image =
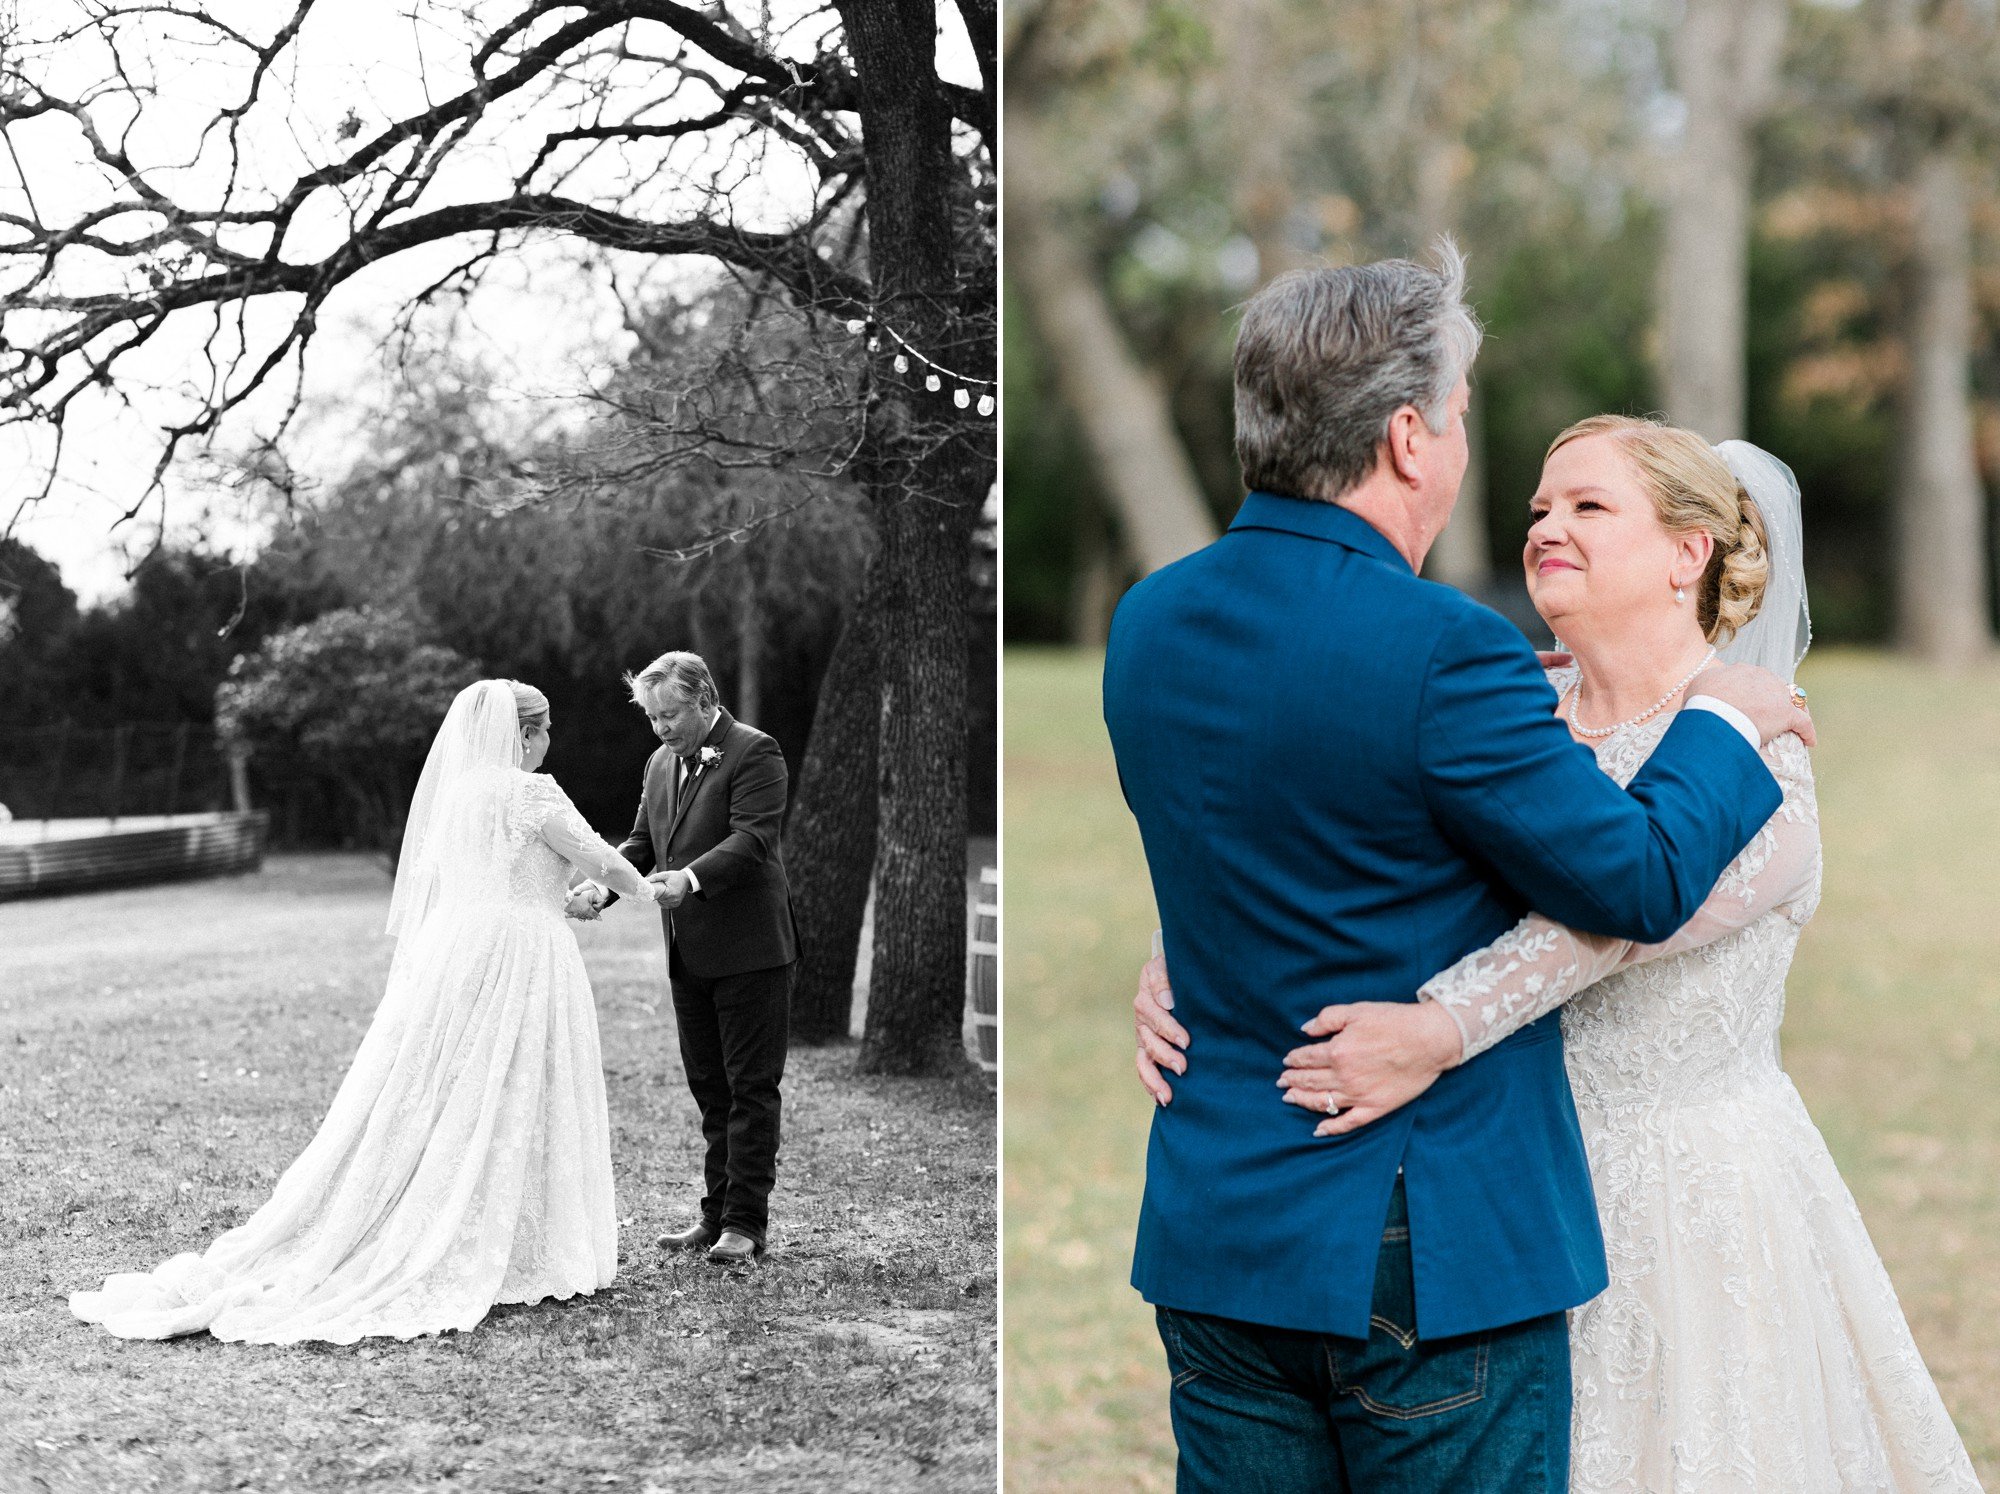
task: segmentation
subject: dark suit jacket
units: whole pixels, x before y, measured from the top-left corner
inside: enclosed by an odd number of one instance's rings
[[[633,829],[618,850],[642,875],[657,870],[692,870],[701,888],[675,909],[661,912],[687,971],[706,980],[790,964],[796,957],[796,937],[780,845],[781,827],[787,801],[788,772],[776,740],[722,712],[702,745],[721,749],[721,760],[701,770],[675,809],[675,755],[663,746],[653,754],[645,769],[642,796]]]
[[[1606,1269],[1592,1187],[1565,1071],[1559,1019],[1552,1014],[1442,1077],[1414,1102],[1348,1136],[1315,1138],[1316,1116],[1281,1104],[1275,1080],[1306,1019],[1330,1003],[1412,1000],[1423,981],[1504,932],[1530,907],[1579,928],[1652,943],[1675,932],[1781,800],[1772,776],[1744,739],[1712,712],[1683,711],[1625,792],[1555,719],[1556,696],[1519,631],[1457,591],[1419,579],[1389,541],[1356,515],[1333,505],[1252,492],[1221,540],[1136,584],[1119,605],[1106,654],[1104,707],[1119,770],[1149,858],[1179,1019],[1194,1038],[1189,1068],[1153,1121],[1133,1280],[1150,1303],[1254,1322],[1366,1339],[1381,1231],[1400,1164],[1406,1185],[1418,1331],[1427,1339],[1488,1329],[1578,1305],[1604,1288]]]

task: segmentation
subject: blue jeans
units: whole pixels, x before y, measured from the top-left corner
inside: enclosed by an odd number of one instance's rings
[[[1155,1308],[1172,1375],[1171,1414],[1179,1455],[1176,1489],[1183,1493],[1282,1494],[1564,1494],[1568,1487],[1571,1390],[1566,1316],[1553,1314],[1487,1332],[1434,1341],[1417,1339],[1405,1193],[1399,1178],[1384,1233],[1372,1299],[1372,1333],[1365,1341]]]

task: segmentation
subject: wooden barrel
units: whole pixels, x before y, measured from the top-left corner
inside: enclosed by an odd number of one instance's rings
[[[260,864],[268,831],[268,813],[255,811],[155,817],[78,828],[77,824],[54,820],[40,830],[17,822],[0,845],[0,899],[71,892],[186,878],[221,875],[253,870]]]
[[[973,923],[969,951],[969,1000],[974,1037],[973,1055],[987,1073],[998,1070],[998,943],[999,896],[997,867],[982,867],[973,907]]]

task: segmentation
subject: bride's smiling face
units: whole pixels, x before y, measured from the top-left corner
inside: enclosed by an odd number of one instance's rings
[[[1538,613],[1560,637],[1567,621],[1639,617],[1678,609],[1691,621],[1695,615],[1691,588],[1698,584],[1713,543],[1707,533],[1677,534],[1664,527],[1638,472],[1609,434],[1571,439],[1547,458],[1538,489],[1530,501],[1531,523],[1524,550],[1525,580]],[[1675,603],[1675,586],[1691,589],[1688,603]]]

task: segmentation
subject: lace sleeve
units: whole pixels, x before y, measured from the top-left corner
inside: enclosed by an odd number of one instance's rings
[[[1787,733],[1762,749],[1785,796],[1779,809],[1728,868],[1691,920],[1666,941],[1650,945],[1580,932],[1533,913],[1489,946],[1472,952],[1419,988],[1419,998],[1442,1004],[1459,1028],[1468,1060],[1618,969],[1709,944],[1778,910],[1802,926],[1817,904],[1820,858],[1817,810],[1807,751],[1797,737]]]
[[[653,886],[614,848],[592,830],[557,783],[543,775],[530,775],[517,810],[518,822],[581,871],[626,897],[655,902]]]

